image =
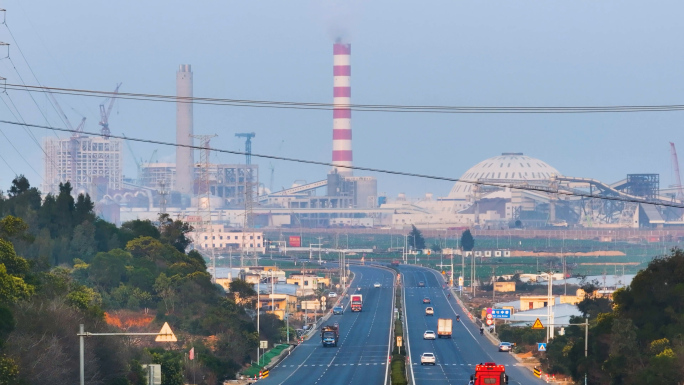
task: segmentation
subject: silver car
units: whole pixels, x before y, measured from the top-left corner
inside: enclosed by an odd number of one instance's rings
[[[509,352],[511,351],[513,346],[512,345],[510,342],[502,342],[499,344],[498,351],[501,352]]]
[[[436,365],[436,359],[434,353],[428,352],[426,352],[421,355],[421,365]]]
[[[436,335],[434,331],[430,330],[426,330],[423,337],[425,340],[432,339],[430,340],[434,340],[436,339]]]

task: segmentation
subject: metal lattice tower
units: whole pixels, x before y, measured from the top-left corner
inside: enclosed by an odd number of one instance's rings
[[[169,194],[168,190],[166,188],[166,181],[161,180],[159,183],[160,190],[159,188],[158,193],[160,197],[159,204],[159,212],[163,214],[166,213],[167,201],[167,197]]]
[[[255,199],[254,194],[255,182],[252,168],[245,168],[245,206],[243,232],[243,241],[241,249],[241,268],[244,267],[245,257],[252,261],[254,267],[258,265],[258,259],[255,247],[252,247],[248,250],[246,250],[248,244],[246,240],[247,233],[250,233],[254,231],[254,221],[253,208]]]
[[[213,229],[212,225],[210,200],[211,202],[210,179],[209,164],[210,148],[209,143],[211,139],[218,135],[191,135],[191,137],[199,140],[201,149],[200,152],[200,171],[197,186],[197,215],[199,219],[198,227],[195,231],[198,237],[197,244],[201,243],[201,236],[209,233],[209,241],[205,249],[209,249],[210,253],[210,257],[212,264],[212,282],[215,283],[216,273],[216,265],[214,249]]]

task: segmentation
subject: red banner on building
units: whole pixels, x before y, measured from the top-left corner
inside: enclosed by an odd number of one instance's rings
[[[292,247],[301,247],[301,237],[299,236],[290,236],[289,239],[289,246]]]

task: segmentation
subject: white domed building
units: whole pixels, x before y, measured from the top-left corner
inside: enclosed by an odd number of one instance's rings
[[[535,212],[542,208],[548,209],[550,197],[545,192],[511,189],[505,185],[522,185],[549,186],[552,177],[561,175],[558,170],[541,160],[519,153],[503,153],[502,155],[493,157],[480,162],[465,172],[454,185],[446,197],[433,199],[431,194],[426,194],[425,198],[411,204],[405,202],[402,206],[406,211],[402,211],[398,206],[392,219],[392,226],[402,226],[411,224],[439,228],[455,226],[503,226],[520,217],[522,211]],[[528,217],[534,218],[534,214]]]

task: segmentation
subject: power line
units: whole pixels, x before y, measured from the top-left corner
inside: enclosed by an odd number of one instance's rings
[[[363,171],[435,180],[453,182],[460,182],[477,185],[520,190],[542,192],[560,195],[634,203],[642,203],[675,208],[684,208],[684,205],[665,202],[653,202],[645,200],[621,197],[602,196],[574,191],[565,191],[543,186],[518,185],[510,183],[498,183],[477,181],[424,174],[357,166],[342,166],[333,163],[263,154],[250,153],[253,157],[299,163],[342,168]],[[109,135],[112,138],[175,147],[182,147],[200,150],[207,150],[222,153],[245,156],[247,152],[213,148],[205,148],[200,146],[186,145],[149,139],[136,138],[114,135]],[[10,121],[0,119],[0,123],[21,126],[39,128],[58,131],[75,133],[75,130]],[[101,133],[78,131],[83,135],[99,136]]]
[[[5,134],[1,129],[0,134],[5,138],[12,148],[16,151],[19,156],[36,174],[39,178],[43,179],[42,175],[41,175],[37,171],[26,159],[23,155],[17,148],[11,140]],[[9,112],[13,115],[15,119],[18,119],[16,115],[5,101],[1,96],[0,98],[7,108]],[[29,129],[25,127],[26,132],[31,136],[33,136]],[[9,100],[16,109],[16,107],[11,99],[7,94]],[[17,175],[15,171],[8,165],[9,168]],[[21,121],[24,121],[20,114]],[[4,158],[2,159],[7,163]]]
[[[169,95],[134,93],[120,93],[116,97],[120,99],[175,103],[179,102],[208,105],[261,108],[290,109],[317,110],[333,110],[337,108],[349,108],[354,111],[367,112],[439,113],[444,114],[556,114],[601,113],[652,112],[671,112],[684,111],[684,105],[677,104],[663,105],[626,105],[604,106],[533,106],[529,107],[497,106],[492,107],[478,106],[398,105],[353,104],[345,105],[337,105],[325,103],[279,101],[239,99],[193,97],[180,97]],[[58,94],[93,97],[112,97],[114,92],[79,89],[7,84],[8,89],[19,91],[38,92],[48,92]]]

